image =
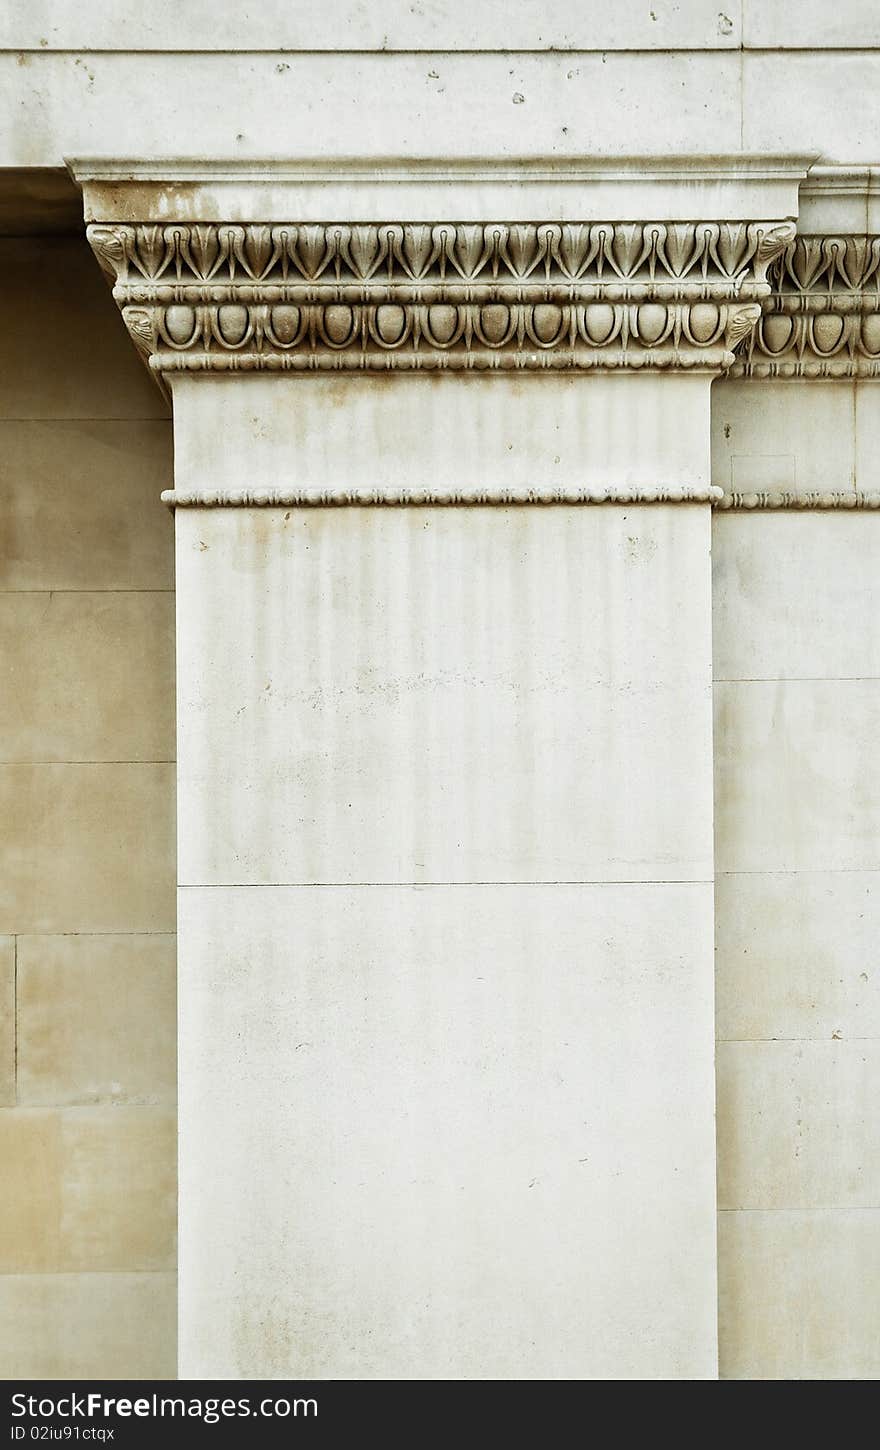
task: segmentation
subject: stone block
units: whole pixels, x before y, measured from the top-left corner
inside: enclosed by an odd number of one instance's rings
[[[721,1379],[876,1380],[880,1372],[880,1342],[876,1333],[876,1308],[880,1295],[880,1211],[876,1210],[724,1213],[719,1216],[719,1327]]]
[[[15,1104],[16,1052],[15,1001],[16,945],[14,936],[0,937],[0,1108]]]
[[[172,444],[170,424],[163,419],[126,421],[75,419],[0,422],[0,586],[5,590],[173,590],[173,515],[159,502],[159,493],[172,482]]]
[[[712,386],[712,481],[726,491],[755,492],[766,490],[851,492],[866,485],[856,479],[855,434],[853,426],[856,383],[846,379],[762,379],[740,378],[719,381]]]
[[[166,592],[0,593],[0,656],[4,664],[4,689],[0,699],[0,758],[4,763],[173,761],[175,752],[174,596]]]
[[[182,889],[181,895],[181,1374],[337,1378],[712,1378],[715,1373],[715,1213],[710,885]]]
[[[718,1044],[718,1199],[720,1209],[859,1209],[875,1207],[880,1199],[880,1118],[874,1108],[880,1084],[880,1040],[724,1042]]]
[[[180,881],[185,884],[410,881],[708,880],[712,875],[707,508],[653,505],[639,508],[229,509],[179,511]]]
[[[157,933],[149,935],[101,935],[23,936],[18,939],[18,1100],[28,1106],[103,1103],[174,1103],[176,1078],[176,976],[174,936]]]
[[[147,1273],[65,1273],[0,1275],[0,1376],[16,1380],[167,1380],[176,1376],[176,1281],[173,1272]]]
[[[164,764],[6,765],[0,765],[0,931],[25,933],[174,931],[175,925],[175,842],[174,765]]]
[[[872,872],[807,872],[719,874],[715,882],[717,1031],[720,1039],[843,1039],[880,1038],[880,974],[876,960],[876,944],[880,936],[880,874]]]
[[[716,514],[713,520],[713,668],[716,681],[753,680],[869,680],[880,677],[880,512],[790,511]]]
[[[800,680],[715,683],[715,819],[716,867],[720,871],[880,870],[880,783],[876,769],[876,744],[880,734],[880,678],[864,680]]]
[[[40,1272],[158,1270],[173,1269],[175,1260],[176,1174],[174,1113],[164,1108],[104,1108],[45,1110],[20,1108],[0,1110],[0,1141],[4,1171],[1,1188],[4,1230],[0,1251],[0,1274]]]

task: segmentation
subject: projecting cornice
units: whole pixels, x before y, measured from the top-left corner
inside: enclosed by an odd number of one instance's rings
[[[89,226],[88,237],[107,275],[133,340],[157,372],[498,370],[685,369],[719,371],[733,364],[733,350],[758,321],[761,299],[769,293],[766,269],[794,234],[791,223],[672,222],[610,223],[390,223],[377,224]]]
[[[773,292],[762,304],[762,319],[742,347],[732,373],[751,377],[864,378],[880,376],[880,180],[871,169],[816,167],[801,188],[799,235],[790,242],[768,270]]]
[[[711,160],[561,165],[552,161],[361,165],[240,168],[171,163],[147,169],[120,163],[73,163],[84,186],[88,234],[136,345],[160,379],[179,372],[524,372],[612,370],[721,372],[733,364],[735,350],[751,332],[771,291],[767,270],[794,238],[797,189],[806,163],[785,158],[769,162]]]

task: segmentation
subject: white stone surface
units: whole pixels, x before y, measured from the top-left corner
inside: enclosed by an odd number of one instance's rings
[[[732,154],[744,149],[741,138],[740,55],[732,51],[693,53],[670,52],[459,54],[176,54],[48,53],[0,54],[0,165],[57,166],[68,156],[104,156],[286,158],[317,154],[329,160],[353,157],[626,156],[644,154],[646,146],[661,155],[691,155],[696,137],[704,155]],[[853,114],[852,147],[860,144],[858,115]]]
[[[876,1209],[845,1212],[826,1211],[722,1213],[719,1220],[719,1321],[722,1379],[876,1379],[880,1373],[880,1344],[876,1331],[877,1304],[880,1297],[880,1212]]]
[[[713,671],[716,680],[880,678],[880,514],[809,511],[805,512],[717,513],[713,520]]]
[[[175,489],[304,489],[320,492],[332,488],[397,489],[531,488],[544,492],[560,487],[630,488],[708,484],[710,388],[707,376],[595,375],[588,378],[555,374],[520,378],[508,376],[290,377],[172,377],[175,410]]]
[[[185,884],[404,881],[709,880],[712,872],[708,574],[709,520],[706,505],[576,507],[179,510],[177,515],[179,790],[179,880]],[[238,435],[228,420],[225,446]]]
[[[841,1039],[880,1038],[880,976],[875,955],[880,929],[880,873],[841,870],[835,872],[718,874],[715,881],[717,1034],[720,1039]]]
[[[876,768],[876,746],[880,733],[880,679],[740,682],[715,684],[715,816],[717,869],[722,871],[835,870],[880,870],[880,781]]]
[[[880,1079],[880,1040],[719,1042],[716,1061],[718,1084],[718,1204],[723,1209],[875,1208],[880,1198],[880,1118],[875,1109]]]
[[[759,0],[744,7],[743,41],[744,47],[759,49],[807,49],[840,48],[855,49],[880,48],[880,12],[874,0],[842,0],[832,6],[822,0],[800,0],[795,11],[786,0]]]
[[[855,395],[856,466],[856,475],[861,488],[874,491],[880,488],[880,382],[873,380],[857,381]]]
[[[567,0],[526,0],[511,8],[502,0],[470,0],[464,9],[457,0],[433,0],[430,5],[411,4],[408,0],[385,0],[369,7],[355,0],[266,0],[245,13],[229,0],[189,0],[183,9],[161,5],[147,9],[117,0],[90,0],[85,8],[78,0],[42,0],[39,5],[12,0],[0,22],[0,47],[19,50],[217,50],[320,51],[324,50],[431,51],[515,50],[716,49],[739,47],[742,0],[730,0],[722,14],[716,0],[660,0],[650,9],[638,0],[617,0],[613,7]]]
[[[427,8],[396,0],[367,8],[353,0],[298,0],[295,6],[271,0],[245,15],[228,0],[190,0],[183,11],[157,5],[149,10],[112,0],[93,0],[85,7],[77,0],[42,0],[41,5],[11,0],[0,22],[0,48],[12,50],[209,51],[263,50],[288,52],[329,50],[426,51],[560,50],[569,51],[762,49],[880,49],[880,22],[874,0],[847,0],[832,7],[820,0],[799,0],[795,22],[786,0],[763,0],[746,8],[740,0],[719,7],[715,0],[659,0],[651,9],[638,0],[620,0],[612,7],[562,0],[522,3],[511,9],[500,0],[471,0],[465,11],[453,0],[440,0]]]
[[[712,481],[727,491],[755,492],[764,490],[849,492],[869,486],[856,473],[855,382],[843,379],[719,379],[712,389]]]
[[[156,160],[68,156],[68,166],[83,191],[86,221],[147,223],[153,221],[277,222],[314,221],[492,221],[645,221],[651,219],[776,221],[798,215],[799,185],[807,174],[810,158],[798,156],[726,157],[677,154],[671,157],[567,155],[564,148],[546,156],[451,155],[432,160],[385,157],[343,158],[333,162],[305,152],[299,144],[285,160]],[[864,179],[860,176],[859,201],[865,210]]]
[[[748,153],[775,152],[794,146],[800,151],[812,152],[818,161],[877,164],[877,140],[880,110],[880,51],[855,49],[833,53],[805,50],[796,52],[744,51],[739,99],[742,119],[741,146]]]
[[[713,590],[716,733],[716,962],[719,1220],[719,1347],[721,1378],[871,1378],[880,1367],[875,1336],[880,1148],[874,1108],[880,1071],[880,987],[876,954],[880,818],[876,764],[879,649],[876,625],[879,531],[875,512],[716,514],[713,526]],[[753,384],[725,383],[712,398],[716,462],[725,422],[732,424],[731,450],[745,438],[755,456],[778,440],[789,449],[796,487],[871,489],[872,451],[870,436],[875,383],[834,384],[772,383],[760,397]]]
[[[805,234],[876,233],[880,228],[880,172],[876,166],[826,166],[818,163],[811,166],[809,175],[800,190],[799,229]]]
[[[453,1378],[711,1378],[715,1375],[714,1224],[711,1017],[711,886],[183,889],[180,894],[181,1131],[180,1336],[182,1377]]]
[[[161,5],[148,9],[109,0],[93,0],[85,7],[76,0],[43,0],[38,6],[25,0],[11,0],[0,22],[0,48],[20,51],[69,50],[267,50],[271,51],[360,50],[544,50],[591,51],[671,49],[880,49],[880,22],[874,0],[846,0],[831,7],[820,0],[799,0],[795,21],[786,0],[762,0],[745,8],[741,0],[731,0],[720,9],[716,0],[659,0],[651,9],[638,0],[620,0],[612,7],[566,0],[521,3],[512,9],[500,0],[471,0],[465,11],[453,0],[443,0],[424,7],[397,0],[366,8],[354,0],[299,0],[295,6],[272,0],[245,14],[228,0],[190,0],[182,12]]]
[[[460,53],[348,52],[281,55],[277,52],[141,53],[55,51],[45,50],[0,53],[0,161],[5,166],[60,166],[66,156],[106,155],[283,158],[316,154],[325,157],[619,156],[643,155],[647,147],[663,157],[692,154],[696,137],[706,155],[798,153],[825,162],[877,165],[880,51],[782,52],[753,50]]]
[[[591,506],[300,508],[185,508],[177,511],[181,977],[181,1373],[370,1378],[701,1378],[715,1375],[711,914],[712,833],[709,507],[705,503]],[[481,380],[188,380],[175,388],[177,487],[546,485],[558,466],[572,479],[706,478],[709,378]]]

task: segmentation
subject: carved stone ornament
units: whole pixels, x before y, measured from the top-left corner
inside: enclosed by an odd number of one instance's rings
[[[200,507],[339,507],[364,505],[451,506],[458,507],[577,504],[676,503],[721,503],[724,497],[722,489],[714,485],[694,486],[668,484],[654,487],[608,488],[557,487],[448,489],[444,487],[427,489],[349,489],[344,486],[328,489],[291,488],[224,490],[165,490],[160,499],[173,508]]]
[[[770,294],[767,269],[795,237],[792,222],[706,222],[279,224],[90,225],[88,238],[108,279],[134,342],[158,376],[179,371],[332,371],[351,372],[632,369],[719,372],[734,364],[734,351],[748,339]]]
[[[718,497],[713,499],[714,507],[722,511],[785,510],[838,510],[843,511],[880,509],[880,491],[815,491],[769,490],[754,492],[735,491],[725,492],[718,490]]]
[[[802,235],[793,240],[771,267],[772,294],[763,304],[761,320],[743,347],[732,373],[755,377],[795,377],[864,378],[880,376],[880,235]]]

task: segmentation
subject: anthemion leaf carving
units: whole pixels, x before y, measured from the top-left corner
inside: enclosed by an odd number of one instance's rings
[[[766,269],[794,237],[793,223],[655,222],[514,223],[254,224],[92,225],[87,233],[137,345],[158,375],[182,371],[427,371],[687,369],[716,372],[729,367],[760,316],[760,303],[769,293]]]
[[[803,235],[790,242],[770,268],[771,294],[762,304],[762,316],[733,368],[735,374],[758,377],[872,377],[880,375],[880,235]]]

